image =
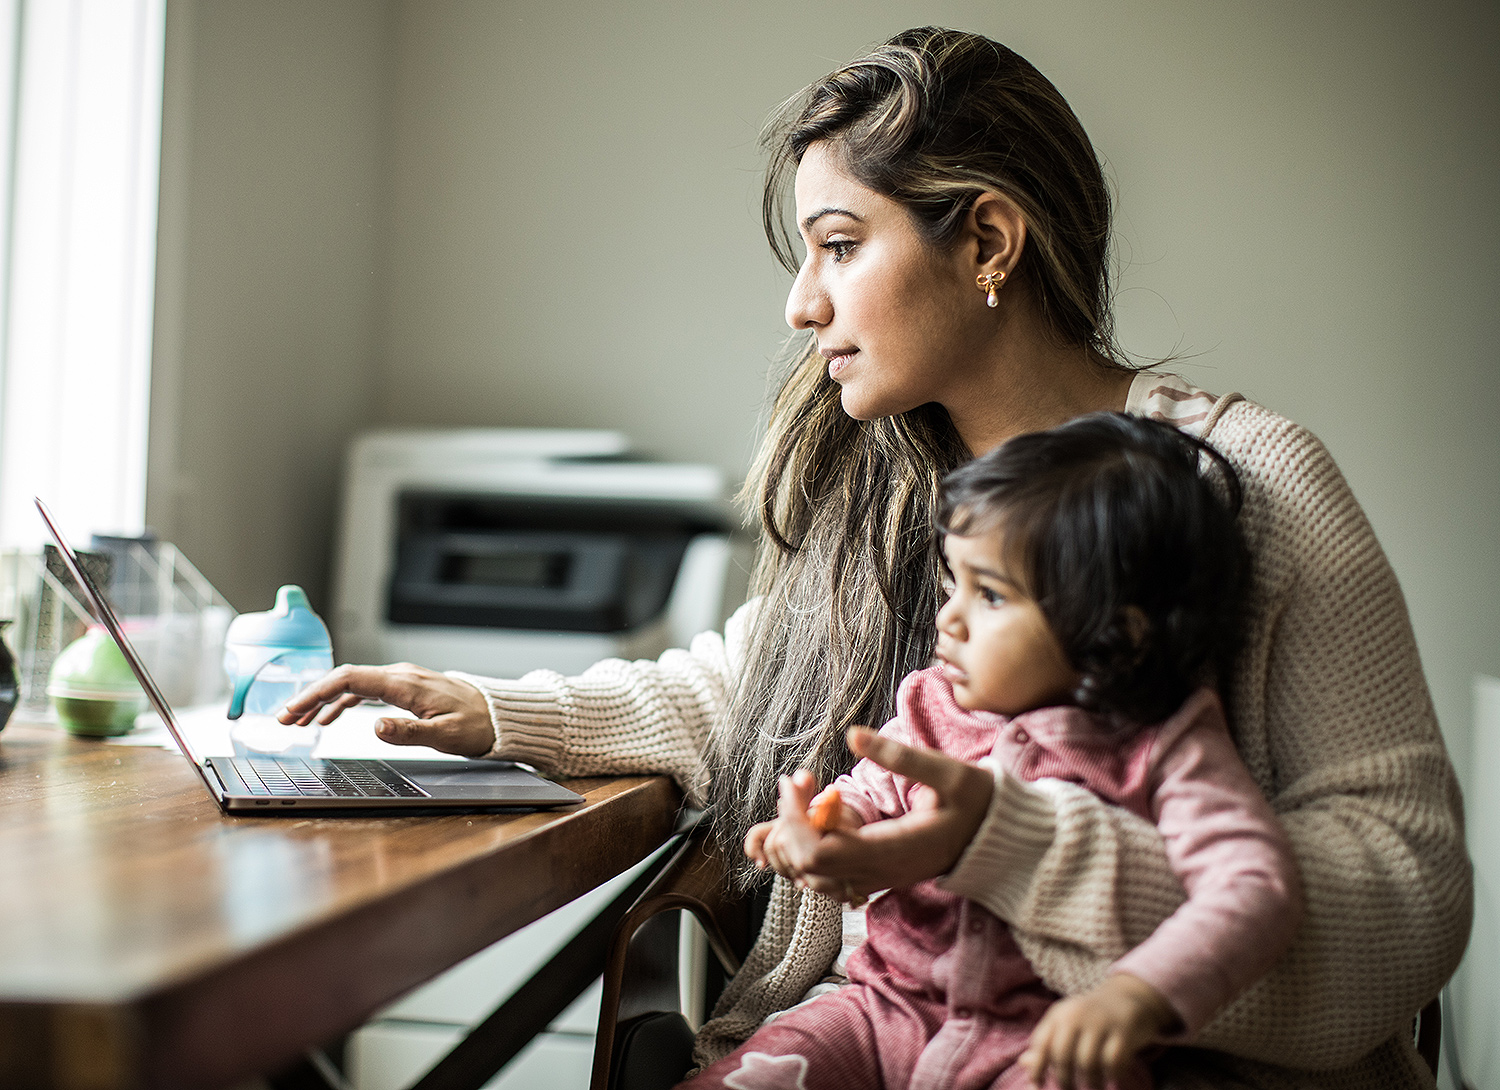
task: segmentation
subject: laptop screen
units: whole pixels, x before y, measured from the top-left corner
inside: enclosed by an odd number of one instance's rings
[[[115,613],[84,570],[72,548],[62,533],[44,502],[39,498],[34,498],[36,506],[70,573],[81,590],[92,613],[118,646],[154,709],[162,719],[177,746],[192,765],[212,795],[218,799],[221,793],[194,757],[163,695],[126,635]]]

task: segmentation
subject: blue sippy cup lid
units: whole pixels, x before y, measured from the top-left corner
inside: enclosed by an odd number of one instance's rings
[[[330,648],[331,642],[327,628],[311,607],[303,589],[296,585],[285,585],[279,588],[273,609],[265,612],[241,614],[231,622],[226,635],[226,643],[295,648]]]

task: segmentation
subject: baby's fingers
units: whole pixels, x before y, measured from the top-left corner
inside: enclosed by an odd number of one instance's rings
[[[757,824],[750,829],[746,836],[744,850],[748,858],[763,870],[769,863],[765,849],[765,843],[773,824],[769,822],[762,822]]]
[[[764,850],[768,865],[780,875],[792,881],[800,881],[803,877],[803,871],[794,859],[784,825],[780,822],[772,823],[764,844]]]
[[[1134,1059],[1135,1052],[1125,1034],[1117,1030],[1111,1032],[1106,1036],[1101,1053],[1101,1064],[1106,1077],[1117,1083],[1123,1079],[1130,1063]]]
[[[1065,1090],[1075,1090],[1075,1062],[1078,1032],[1076,1026],[1070,1023],[1063,1023],[1054,1031],[1048,1049],[1048,1061],[1059,1085]]]
[[[810,826],[807,811],[816,789],[816,784],[810,772],[804,769],[800,769],[789,776],[783,775],[779,780],[778,816],[784,820]]]
[[[1103,1090],[1104,1082],[1102,1067],[1102,1043],[1100,1034],[1095,1028],[1085,1026],[1078,1034],[1073,1051],[1073,1069],[1078,1082],[1091,1090]]]
[[[1040,1087],[1044,1082],[1048,1068],[1047,1049],[1047,1038],[1034,1032],[1026,1049],[1018,1058],[1017,1062],[1027,1074],[1033,1086]]]
[[[1031,1034],[1026,1051],[1017,1059],[1031,1078],[1033,1085],[1041,1086],[1045,1080],[1049,1069],[1056,1066],[1054,1061],[1057,1051],[1058,1028],[1065,1022],[1059,1015],[1066,1001],[1052,1006],[1046,1011]]]

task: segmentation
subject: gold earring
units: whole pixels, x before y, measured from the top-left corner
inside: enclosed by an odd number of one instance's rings
[[[1006,274],[1003,270],[992,273],[981,274],[976,277],[977,286],[987,294],[986,302],[989,307],[994,308],[998,306],[997,289],[1002,286],[1006,278]]]

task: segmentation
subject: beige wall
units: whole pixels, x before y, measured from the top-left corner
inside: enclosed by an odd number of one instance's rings
[[[387,134],[390,35],[383,7],[356,0],[171,1],[168,6],[157,296],[147,510],[148,522],[176,542],[240,610],[268,608],[279,583],[296,581],[321,595],[326,581],[340,455],[350,433],[371,421],[376,400],[379,245],[385,230],[379,209]]]
[[[1458,731],[1469,716],[1469,676],[1500,665],[1500,463],[1497,283],[1496,18],[1487,4],[1452,6],[1148,3],[723,5],[494,3],[403,3],[398,14],[378,413],[390,422],[618,425],[655,453],[744,469],[768,366],[786,333],[780,317],[787,278],[772,267],[757,225],[758,124],[777,99],[915,17],[976,29],[1003,39],[1039,63],[1075,105],[1119,184],[1122,263],[1121,328],[1126,347],[1148,356],[1182,351],[1188,375],[1213,390],[1237,389],[1313,427],[1335,452],[1370,514],[1406,586],[1446,724]]]
[[[1500,305],[1500,161],[1500,9],[1488,0],[1445,3],[973,2],[554,3],[529,0],[273,3],[173,0],[169,18],[168,109],[150,515],[243,608],[262,608],[278,582],[294,579],[323,594],[339,447],[354,428],[374,423],[600,425],[624,428],[644,450],[744,471],[769,366],[782,341],[785,276],[773,267],[759,233],[757,127],[772,104],[870,43],[919,20],[989,32],[1037,62],[1075,106],[1113,172],[1120,196],[1121,329],[1126,346],[1147,356],[1181,350],[1189,377],[1214,390],[1238,389],[1312,427],[1331,447],[1368,512],[1404,584],[1445,731],[1461,768],[1469,761],[1472,675],[1500,675]],[[1500,815],[1475,815],[1495,833]]]

